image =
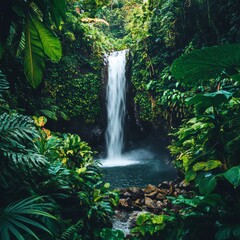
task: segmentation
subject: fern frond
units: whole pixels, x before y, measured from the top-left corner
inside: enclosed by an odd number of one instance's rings
[[[31,118],[27,116],[22,115],[15,113],[12,114],[4,113],[0,115],[0,141],[6,141],[10,144],[17,145],[18,143],[20,147],[27,140],[31,142],[32,142],[34,137],[35,139],[38,135],[37,131],[35,127]]]
[[[9,84],[6,79],[5,75],[3,74],[1,70],[0,71],[0,97],[1,97],[3,92],[9,89]]]
[[[65,230],[61,235],[59,238],[59,240],[72,240],[76,239],[80,240],[82,239],[80,235],[79,237],[79,231],[80,233],[83,228],[83,220],[79,220],[75,225],[72,225]],[[77,239],[76,237],[77,235]]]
[[[0,115],[0,179],[0,183],[3,187],[8,188],[13,186],[19,184],[20,179],[26,178],[31,179],[34,175],[43,173],[45,170],[44,166],[47,166],[46,158],[42,155],[38,154],[34,150],[33,142],[36,137],[38,137],[38,133],[35,127],[31,118],[26,116],[21,115],[16,113],[10,114],[4,113]]]

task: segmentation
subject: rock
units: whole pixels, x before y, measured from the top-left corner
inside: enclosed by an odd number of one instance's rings
[[[148,185],[147,186],[144,190],[144,193],[147,194],[148,194],[157,190],[158,190],[156,186],[150,184]]]
[[[171,207],[172,204],[170,203],[168,199],[164,199],[166,200],[162,200],[164,201],[162,202],[164,207]]]
[[[161,183],[158,185],[158,188],[163,189],[169,189],[170,187],[170,185],[168,181],[165,181]]]
[[[135,204],[140,206],[144,204],[144,199],[138,198],[140,199],[135,200]]]
[[[157,206],[156,202],[150,198],[149,197],[145,197],[145,205],[150,209],[155,209]]]
[[[156,205],[158,209],[162,209],[164,206],[164,205],[161,201],[157,201],[156,204]]]
[[[168,195],[169,191],[168,189],[159,189],[159,192],[163,194],[164,195]]]
[[[128,210],[132,209],[132,202],[130,198],[126,198],[128,199],[120,199],[119,202],[119,206],[120,208],[124,208]]]
[[[162,193],[158,193],[156,197],[157,200],[164,200],[165,198],[165,197]]]
[[[143,198],[144,196],[144,191],[140,188],[135,187],[131,187],[130,189],[129,187],[129,190],[131,194],[131,198],[132,200],[136,200],[140,198]]]
[[[158,189],[154,191],[144,195],[148,197],[149,197],[153,199],[154,198],[158,195],[159,191]]]
[[[127,191],[123,193],[123,197],[125,198],[129,198],[128,197],[132,198],[132,194],[129,192]]]

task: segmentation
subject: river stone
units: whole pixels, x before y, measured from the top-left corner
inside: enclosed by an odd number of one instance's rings
[[[161,209],[166,206],[165,205],[163,202],[159,201],[156,202],[156,207],[159,209]]]
[[[156,202],[150,198],[149,197],[145,197],[145,205],[150,209],[155,209],[157,206]]]
[[[163,189],[169,189],[170,187],[170,185],[168,181],[165,181],[161,183],[158,185],[158,188]]]
[[[156,186],[150,184],[148,185],[147,186],[144,190],[144,193],[147,194],[148,194],[157,190],[158,190]]]
[[[157,200],[164,200],[165,198],[165,197],[162,193],[158,193],[156,197]]]
[[[147,197],[149,197],[153,199],[154,198],[158,195],[159,191],[158,189],[154,191],[144,195]]]
[[[129,191],[127,191],[123,193],[123,197],[126,198],[130,197],[131,199],[132,195]]]
[[[132,200],[136,200],[140,198],[143,198],[144,196],[144,192],[141,188],[135,187],[130,187],[129,190],[130,191]]]
[[[169,191],[168,189],[159,189],[159,192],[164,195],[168,195]]]
[[[130,198],[126,198],[128,199],[120,199],[119,202],[119,207],[127,209],[131,209],[132,207],[132,202]]]

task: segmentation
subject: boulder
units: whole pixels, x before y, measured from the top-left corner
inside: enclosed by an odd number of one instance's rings
[[[158,189],[154,191],[147,194],[144,195],[153,199],[158,195],[159,191]]]
[[[131,194],[131,198],[132,200],[136,200],[140,198],[144,198],[144,191],[140,188],[136,187],[133,187],[129,188],[129,190]]]
[[[119,202],[119,206],[120,208],[124,208],[124,209],[128,210],[132,209],[132,202],[130,198],[126,198],[128,199],[120,199]]]
[[[156,196],[156,199],[159,200],[164,200],[165,198],[165,197],[162,193],[158,193]]]
[[[155,186],[150,184],[148,185],[147,186],[144,190],[144,193],[147,194],[152,193],[150,192],[158,191],[158,188]]]
[[[145,197],[145,204],[147,207],[148,208],[154,210],[157,206],[156,201],[155,201],[148,197]]]
[[[170,185],[168,181],[165,181],[161,183],[158,185],[158,188],[163,189],[169,189],[170,187]]]

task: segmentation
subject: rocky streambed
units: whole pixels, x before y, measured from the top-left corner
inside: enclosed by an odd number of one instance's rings
[[[177,213],[180,209],[180,207],[172,204],[170,200],[167,197],[171,196],[176,197],[180,195],[183,195],[190,198],[194,196],[194,192],[192,191],[191,186],[183,182],[165,181],[156,186],[150,184],[145,187],[146,188],[132,187],[120,189],[120,198],[118,206],[115,212],[115,216],[113,218],[113,228],[122,230],[125,234],[125,235],[130,237],[130,231],[136,224],[136,220],[139,215],[143,213],[150,212],[156,214],[167,214],[168,211],[171,210]]]

